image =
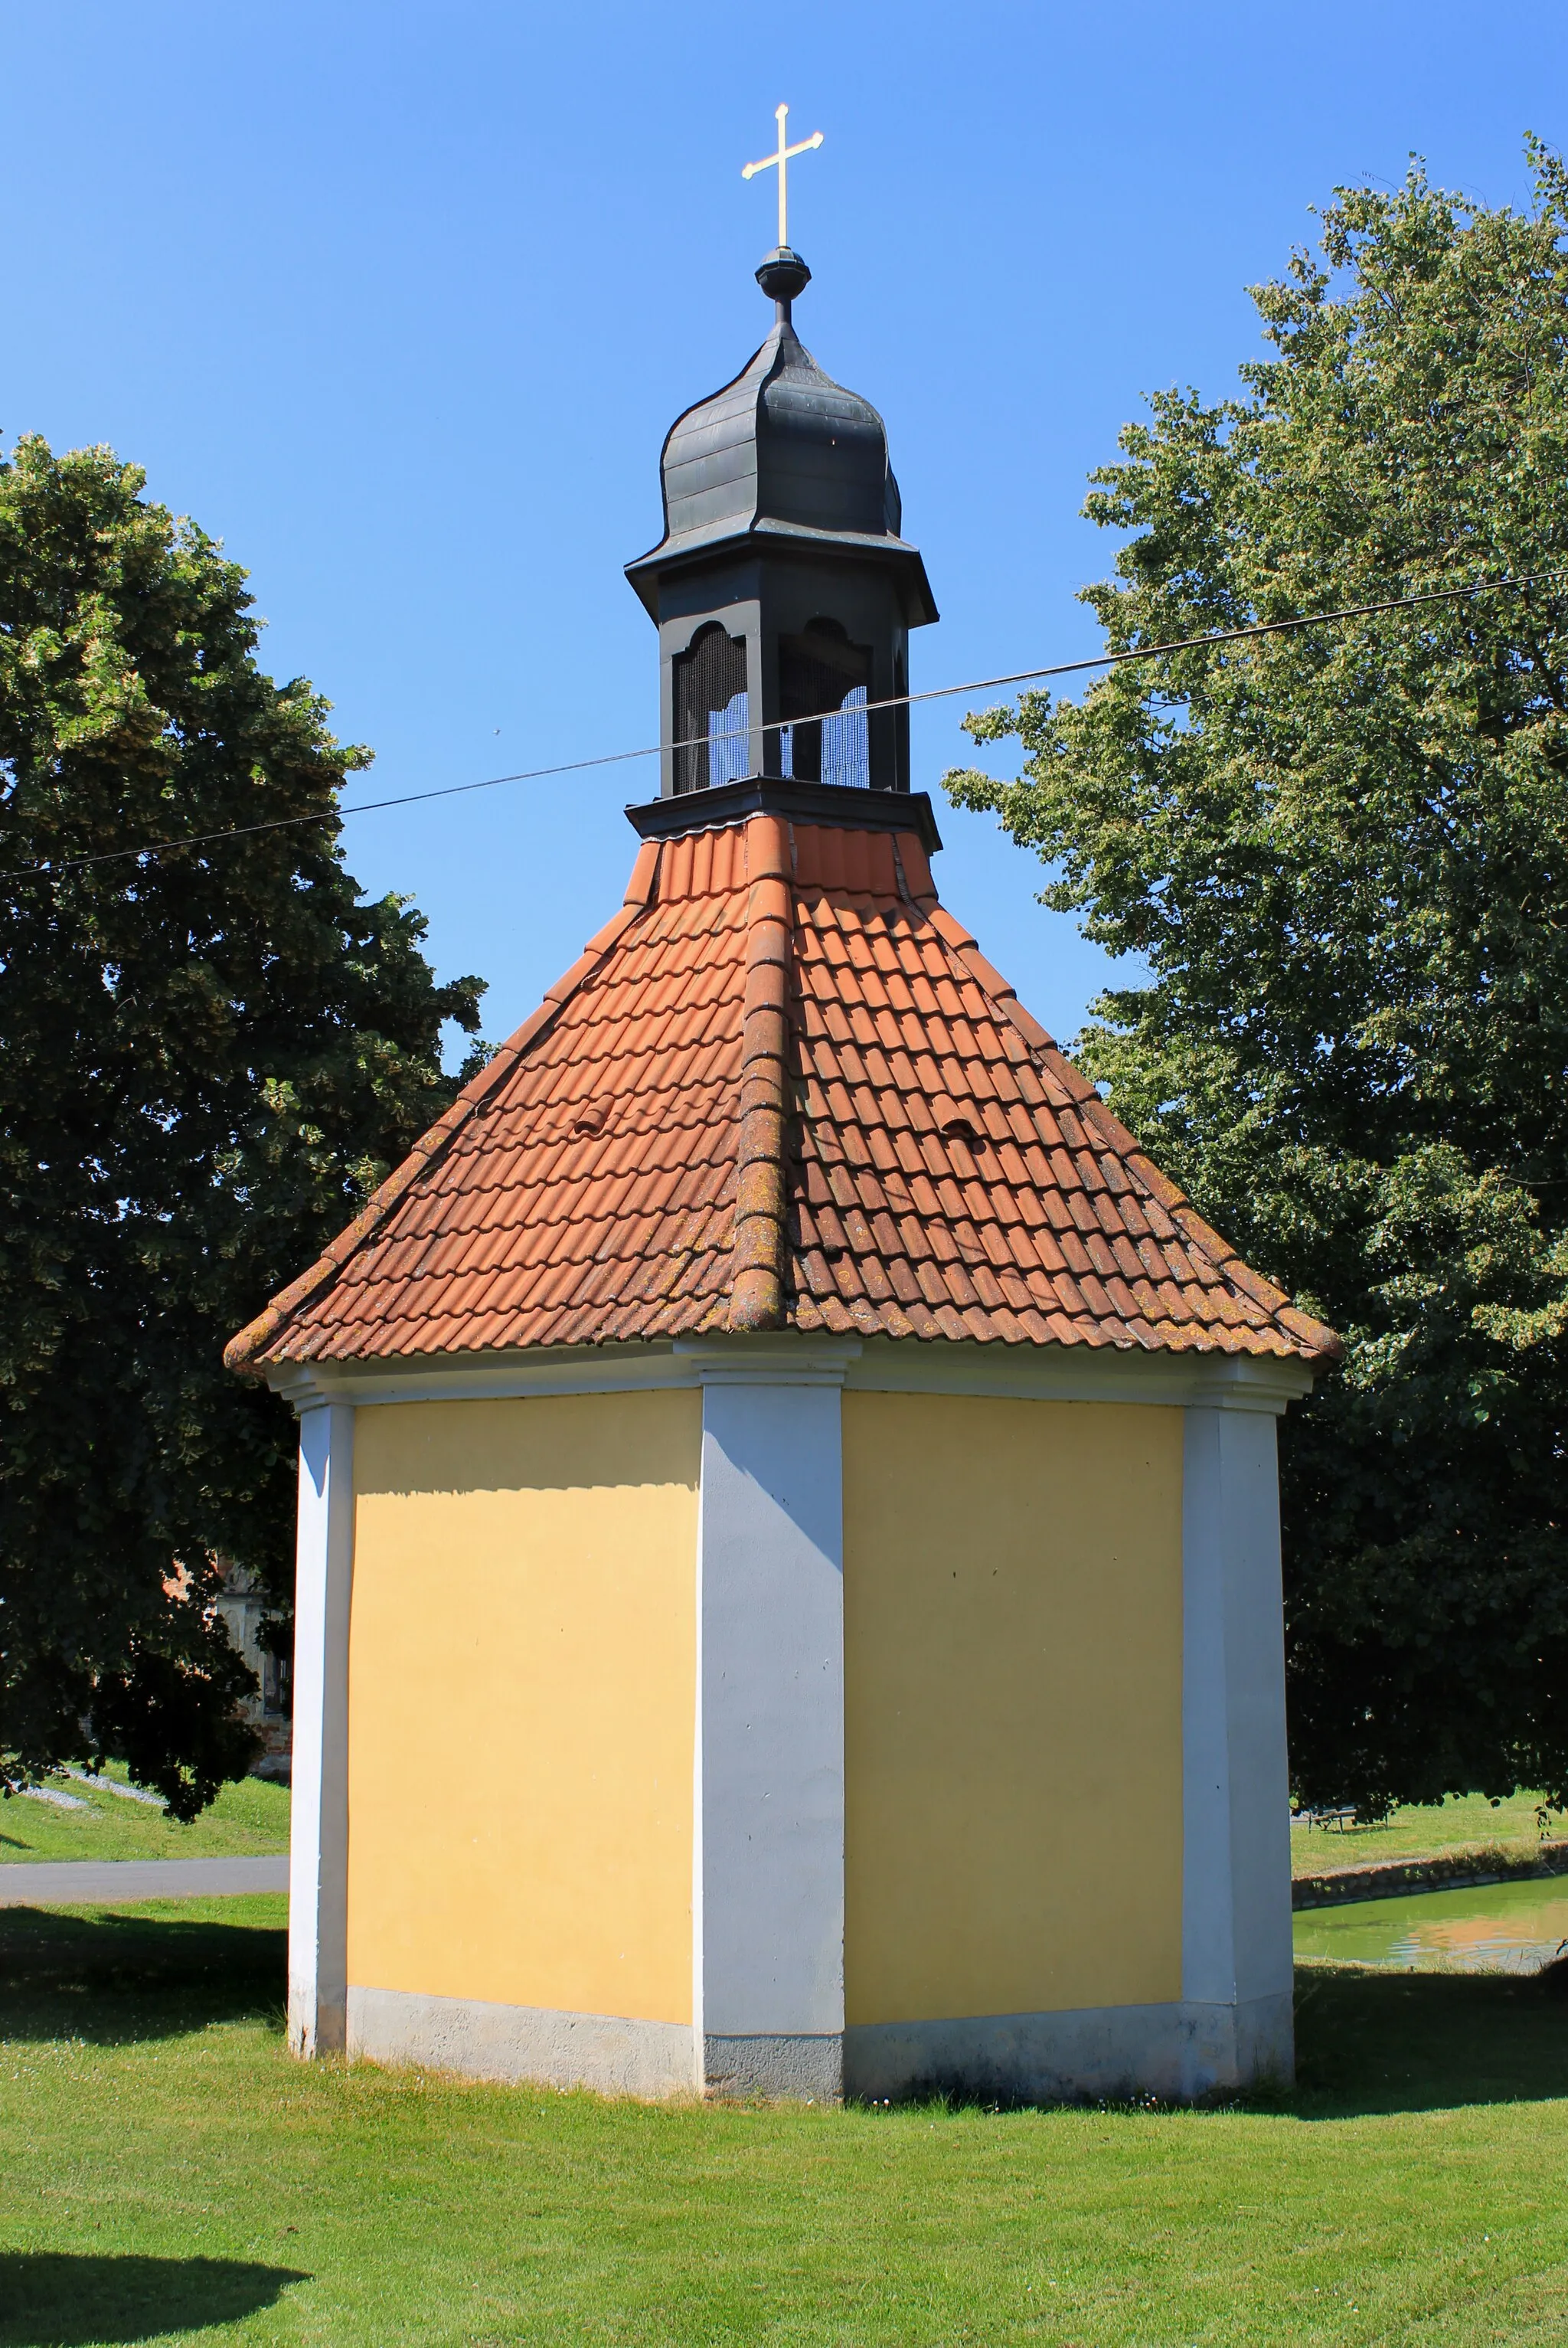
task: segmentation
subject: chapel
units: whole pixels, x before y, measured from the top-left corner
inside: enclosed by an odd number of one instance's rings
[[[910,775],[908,634],[938,617],[873,407],[821,370],[793,323],[811,273],[783,242],[756,273],[774,324],[734,381],[681,417],[663,445],[663,536],[627,573],[659,633],[662,750],[659,796],[626,810],[636,842],[622,901],[571,967],[329,1249],[229,1346],[231,1367],[270,1383],[300,1414],[300,1477],[289,2009],[292,2046],[639,2096],[1198,2096],[1291,2073],[1291,1903],[1276,1426],[1338,1343],[1245,1264],[1143,1152],[938,896],[937,816]]]

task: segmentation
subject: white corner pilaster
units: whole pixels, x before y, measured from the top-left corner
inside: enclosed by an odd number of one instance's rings
[[[1184,1414],[1184,1869],[1183,1999],[1210,2010],[1214,2034],[1228,2049],[1215,2085],[1290,2073],[1292,1959],[1288,1786],[1276,1423],[1271,1410],[1240,1408],[1188,1407]]]
[[[354,1408],[323,1403],[302,1407],[300,1430],[290,1872],[288,2036],[292,2052],[306,2056],[343,2048],[345,2039],[346,1962],[348,1646],[354,1545]]]
[[[847,1348],[714,1343],[701,1348],[703,1423],[698,1556],[698,1681],[694,1798],[693,1994],[698,2085],[709,2093],[835,2098],[842,2093],[844,2009],[844,1715],[841,1385]]]

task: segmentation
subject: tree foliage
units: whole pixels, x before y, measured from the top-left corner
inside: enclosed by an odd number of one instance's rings
[[[301,679],[280,686],[260,670],[244,575],[200,530],[143,498],[144,475],[101,448],[60,457],[27,438],[0,469],[0,1775],[16,1785],[62,1760],[117,1752],[183,1817],[248,1765],[253,1744],[232,1708],[251,1680],[212,1615],[217,1552],[251,1566],[282,1600],[292,1541],[293,1434],[286,1406],[221,1370],[223,1342],[306,1263],[452,1097],[437,1055],[443,1021],[477,1028],[477,980],[436,986],[420,948],[425,923],[405,899],[365,902],[342,863],[334,809],[343,777],[368,761],[326,731],[327,705]],[[111,854],[228,829],[271,826],[174,853]]]
[[[1501,576],[1557,573],[1544,584],[1125,665],[1070,703],[1039,693],[968,722],[980,741],[1019,740],[1026,756],[1016,781],[968,771],[948,778],[955,800],[991,809],[1052,869],[1043,899],[1149,975],[1102,995],[1078,1050],[1122,1117],[1250,1259],[1347,1337],[1347,1363],[1282,1429],[1293,1772],[1304,1796],[1381,1802],[1532,1785],[1568,1794],[1568,181],[1559,159],[1532,142],[1538,195],[1529,212],[1470,205],[1412,171],[1400,191],[1341,190],[1322,217],[1321,247],[1254,293],[1268,348],[1228,400],[1163,393],[1093,479],[1088,515],[1123,536],[1113,579],[1083,591],[1115,651]]]

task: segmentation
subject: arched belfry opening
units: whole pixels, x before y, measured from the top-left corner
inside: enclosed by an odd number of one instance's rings
[[[779,645],[780,716],[791,722],[781,730],[781,771],[795,780],[867,788],[871,779],[867,706],[871,679],[871,647],[851,644],[841,623],[816,616],[802,633],[782,637]]]
[[[674,787],[677,794],[704,789],[743,778],[750,772],[749,699],[745,639],[731,637],[723,625],[713,622],[700,628],[687,650],[673,658]]]
[[[908,791],[907,632],[938,617],[919,551],[901,537],[901,506],[881,417],[868,402],[831,381],[796,337],[791,306],[811,276],[801,257],[781,246],[755,273],[776,307],[773,331],[735,381],[679,418],[667,438],[661,463],[666,530],[659,545],[628,567],[628,576],[661,631],[662,797],[675,797],[760,777],[822,786]]]

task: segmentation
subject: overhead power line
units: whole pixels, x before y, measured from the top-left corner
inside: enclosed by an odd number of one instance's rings
[[[1559,583],[1568,572],[1498,578],[1203,634],[888,697],[864,705],[864,715],[948,698],[1204,649],[1425,605],[1456,602],[1470,596]],[[662,746],[656,743],[517,772],[208,832],[67,858],[46,860],[0,872],[0,881],[57,874],[108,863],[181,852],[278,830],[336,824],[351,817],[628,763],[660,755]],[[723,729],[672,744],[671,749],[697,748],[720,740],[748,737],[750,726]],[[765,721],[760,730],[766,734],[846,715],[840,707],[785,720]]]

